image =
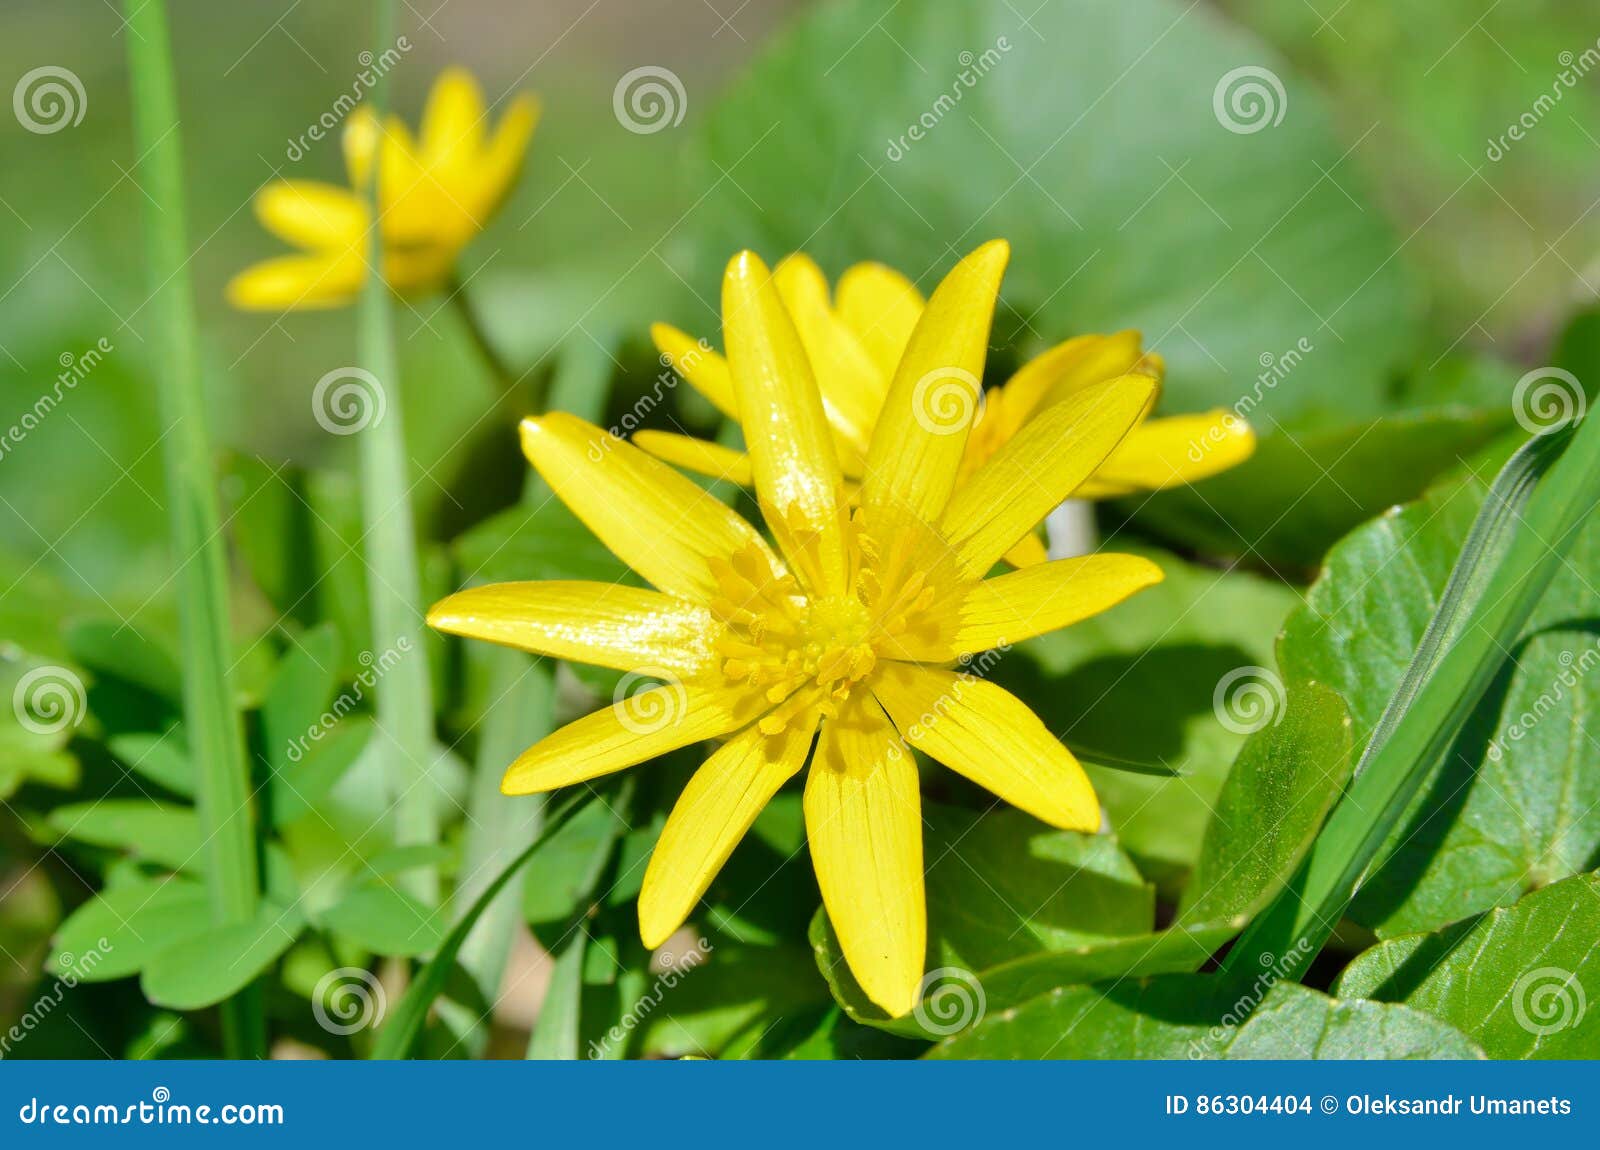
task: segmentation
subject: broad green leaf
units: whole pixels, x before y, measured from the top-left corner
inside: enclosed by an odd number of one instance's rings
[[[161,733],[137,732],[114,736],[107,740],[107,748],[132,771],[179,796],[192,799],[195,795],[196,779],[194,768],[183,742],[181,725],[175,724]]]
[[[792,943],[773,947],[746,945],[707,931],[703,957],[652,973],[649,985],[634,1003],[624,1005],[622,1032],[640,1030],[640,1054],[674,1057],[689,1055],[729,1058],[756,1054],[766,1031],[782,1018],[828,1005],[828,991],[806,948]]]
[[[1273,641],[1284,618],[1300,599],[1284,585],[1244,572],[1202,568],[1161,552],[1142,552],[1161,566],[1166,580],[1099,616],[1019,645],[995,666],[992,677],[1027,701],[1062,741],[1083,759],[1120,843],[1155,879],[1169,886],[1194,864],[1218,791],[1247,734],[1242,724],[1225,725],[1214,708],[1217,689],[1226,678],[1273,666]],[[1152,763],[1177,772],[1177,778],[1151,777],[1095,765],[1097,756]],[[1140,552],[1117,535],[1103,542],[1103,550]]]
[[[1587,765],[1584,717],[1595,704],[1596,683],[1584,675],[1600,658],[1591,624],[1600,611],[1600,522],[1583,527],[1501,672],[1441,765],[1429,777],[1394,837],[1394,852],[1361,889],[1349,915],[1384,936],[1431,929],[1514,899],[1546,882],[1583,870],[1600,846],[1600,779]],[[1306,606],[1287,621],[1280,652],[1288,681],[1317,680],[1338,692],[1349,708],[1356,744],[1364,746],[1416,647],[1501,459],[1504,449],[1473,460],[1464,475],[1441,484],[1416,503],[1393,511],[1354,532],[1330,553],[1324,573],[1308,594]]]
[[[1240,919],[1275,895],[1288,882],[1339,795],[1354,764],[1348,718],[1337,695],[1319,684],[1296,685],[1296,691],[1262,712],[1263,729],[1247,741],[1217,797],[1195,869],[1184,892],[1178,921],[1188,925]]]
[[[284,765],[276,771],[268,786],[268,801],[272,825],[282,827],[316,809],[369,745],[373,731],[373,721],[362,716],[344,719],[325,737],[293,745],[298,749],[286,752]]]
[[[204,837],[198,816],[192,808],[132,799],[103,799],[99,801],[64,805],[49,812],[48,825],[63,837],[97,846],[128,851],[136,858],[177,870],[199,871],[205,864]]]
[[[79,908],[62,923],[54,939],[52,964],[62,972],[71,969],[81,981],[104,981],[135,974],[169,946],[213,929],[209,903],[203,884],[177,877],[164,880],[145,880],[109,887]]]
[[[628,569],[559,500],[551,498],[536,504],[519,504],[489,518],[464,535],[456,542],[458,560],[468,582],[567,579],[638,582]]]
[[[177,1010],[193,1010],[219,1003],[245,987],[295,942],[305,922],[298,910],[263,901],[252,921],[212,929],[163,949],[144,965],[140,987],[151,1003]]]
[[[958,979],[987,983],[991,972],[1036,956],[1060,952],[1097,952],[1130,937],[1146,935],[1154,925],[1154,894],[1112,837],[1054,830],[1018,811],[1004,808],[985,815],[925,802],[923,809],[928,921],[927,971],[955,971]],[[928,1033],[919,1018],[891,1020],[865,997],[845,962],[824,911],[819,908],[809,932],[818,964],[840,1003],[853,1018],[914,1037]]]
[[[1600,1011],[1588,1012],[1588,990],[1600,988],[1600,874],[1576,875],[1527,895],[1509,907],[1500,907],[1435,933],[1404,934],[1383,942],[1360,954],[1342,973],[1335,987],[1339,995],[1405,1003],[1454,1024],[1496,1058],[1592,1058],[1600,1038]]]
[[[153,635],[113,621],[94,619],[71,624],[65,630],[64,635],[68,648],[77,662],[102,676],[120,679],[144,689],[168,701],[176,703],[181,699],[182,681],[176,658],[168,646]]]
[[[929,287],[957,253],[999,235],[1015,247],[1003,297],[1033,342],[1050,343],[1084,332],[1140,327],[1169,364],[1165,404],[1174,412],[1235,405],[1260,371],[1260,356],[1311,343],[1288,383],[1263,395],[1260,409],[1278,420],[1350,419],[1386,409],[1389,373],[1409,350],[1415,321],[1412,298],[1394,254],[1398,241],[1371,205],[1317,91],[1269,49],[1204,6],[1169,0],[1103,0],[1020,9],[1006,0],[979,0],[961,5],[913,0],[889,8],[858,0],[815,7],[777,38],[715,107],[706,132],[701,283],[711,284],[733,252],[751,246],[771,260],[803,246],[834,276],[859,259],[885,260]],[[1242,64],[1268,68],[1283,92],[1269,94],[1260,128],[1225,104]],[[715,332],[715,317],[695,313],[687,330]]]
[[[260,709],[262,748],[273,770],[281,771],[304,754],[308,731],[319,725],[339,686],[340,646],[338,631],[330,624],[323,624],[293,639],[275,668]]]
[[[1450,409],[1400,413],[1303,429],[1274,425],[1259,427],[1257,452],[1246,463],[1198,484],[1124,502],[1145,527],[1211,555],[1241,556],[1247,562],[1309,571],[1345,533],[1390,507],[1419,496],[1429,482],[1457,466],[1461,458],[1478,450],[1510,426],[1509,405],[1485,410]]]
[[[366,949],[381,955],[414,956],[429,953],[437,947],[444,934],[444,924],[438,912],[431,911],[409,894],[385,882],[356,886],[320,916],[325,928],[346,936]]]
[[[1243,1003],[1215,977],[1204,975],[1172,975],[1058,990],[1002,1012],[986,1011],[966,1030],[931,1050],[929,1058],[955,1059],[1482,1059],[1485,1054],[1459,1031],[1429,1015],[1407,1007],[1363,1001],[1339,1001],[1291,982],[1277,982],[1256,1002]]]

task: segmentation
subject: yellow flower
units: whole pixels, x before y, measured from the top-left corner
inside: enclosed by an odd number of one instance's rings
[[[981,374],[1007,245],[995,240],[967,256],[949,273],[907,333],[870,441],[861,445],[858,506],[847,504],[836,433],[800,337],[769,270],[748,251],[732,259],[722,285],[728,383],[744,418],[753,486],[773,543],[696,483],[632,445],[567,414],[551,414],[523,422],[525,452],[559,497],[655,590],[574,582],[511,583],[465,590],[435,605],[428,621],[441,630],[665,680],[665,684],[585,716],[546,737],[511,764],[501,787],[508,794],[540,792],[594,778],[702,740],[726,739],[693,776],[666,822],[643,881],[638,910],[643,942],[654,949],[682,924],[765,803],[809,762],[803,805],[810,850],[824,902],[847,960],[870,999],[897,1017],[915,1006],[926,946],[918,772],[908,744],[1053,826],[1091,832],[1101,823],[1097,797],[1076,759],[1016,696],[959,668],[968,657],[1082,620],[1161,580],[1160,568],[1142,558],[1102,553],[985,579],[1001,555],[1104,462],[1146,410],[1156,383],[1134,373],[1086,387],[1031,420],[955,490],[967,436],[929,423],[913,409],[918,382],[932,372]]]
[[[269,259],[247,269],[231,280],[226,293],[233,306],[254,310],[284,310],[340,306],[354,300],[367,276],[370,215],[362,192],[371,178],[374,154],[380,156],[379,186],[384,278],[397,293],[415,295],[440,288],[451,275],[459,253],[504,201],[519,171],[540,112],[537,102],[527,94],[513,98],[492,135],[487,129],[488,114],[478,83],[463,69],[442,72],[431,92],[416,141],[403,121],[391,115],[381,124],[368,108],[357,109],[346,124],[342,142],[352,189],[306,180],[281,180],[265,186],[253,202],[262,225],[303,253]]]
[[[1110,335],[1084,335],[1062,343],[1029,361],[1003,385],[982,393],[978,379],[930,376],[915,399],[926,420],[939,424],[970,417],[972,404],[979,404],[979,418],[968,439],[958,478],[959,487],[1038,413],[1088,387],[1135,371],[1153,376],[1158,385],[1137,427],[1105,462],[1071,494],[1079,499],[1103,499],[1190,483],[1232,467],[1252,455],[1256,438],[1246,422],[1226,410],[1151,419],[1164,369],[1159,355],[1142,352],[1139,332],[1125,331]],[[780,261],[772,274],[816,375],[842,471],[848,480],[858,479],[892,377],[925,304],[914,285],[899,273],[877,262],[854,265],[841,276],[833,299],[824,275],[809,257],[798,253]],[[669,324],[655,324],[651,333],[661,355],[723,414],[738,423],[740,410],[724,357]],[[750,463],[744,454],[716,444],[671,433],[643,429],[633,437],[640,447],[677,466],[750,485]],[[1042,542],[1030,531],[1005,558],[1018,567],[1043,561],[1046,556]]]

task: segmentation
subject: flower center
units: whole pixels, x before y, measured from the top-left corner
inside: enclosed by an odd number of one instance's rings
[[[726,561],[712,561],[720,592],[711,603],[712,614],[726,626],[717,646],[725,681],[761,691],[773,708],[759,722],[764,734],[779,734],[792,720],[814,707],[831,717],[883,657],[896,658],[897,640],[914,628],[931,626],[934,594],[925,570],[916,569],[911,542],[902,533],[885,549],[861,528],[859,512],[850,525],[853,576],[849,595],[810,597],[792,575],[775,575],[759,547],[749,545]]]

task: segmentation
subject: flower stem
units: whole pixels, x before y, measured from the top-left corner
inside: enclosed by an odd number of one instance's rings
[[[127,47],[140,182],[149,204],[142,213],[147,269],[151,284],[152,346],[161,368],[155,373],[164,433],[162,439],[172,546],[180,565],[176,579],[183,657],[183,713],[190,756],[198,769],[197,804],[206,844],[206,879],[213,921],[220,926],[252,921],[259,896],[256,835],[252,817],[250,774],[241,719],[230,686],[231,640],[225,548],[205,412],[187,247],[178,111],[164,0],[126,0]],[[224,1047],[230,1058],[264,1057],[267,1035],[260,988],[252,985],[221,1005]]]
[[[399,370],[395,351],[391,297],[386,281],[376,271],[368,277],[359,302],[357,344],[360,363],[377,381],[385,397],[378,416],[358,434],[361,496],[373,644],[400,646],[410,652],[385,675],[376,695],[377,730],[383,741],[394,814],[397,845],[430,845],[439,838],[438,794],[428,775],[435,753],[432,694],[425,651],[422,604],[414,521],[407,475]],[[367,193],[371,220],[369,265],[374,270],[384,266],[379,188],[383,165],[375,162]],[[431,907],[438,900],[438,876],[432,867],[418,867],[401,876],[409,892]],[[375,0],[375,38],[379,48],[393,40],[393,0]],[[381,122],[387,81],[380,76],[367,98]]]

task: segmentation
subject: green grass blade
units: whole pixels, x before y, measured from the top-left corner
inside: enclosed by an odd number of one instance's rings
[[[422,1031],[429,1010],[446,985],[460,949],[479,918],[543,843],[563,827],[590,801],[604,801],[586,787],[582,792],[566,798],[550,813],[533,841],[507,864],[456,923],[435,954],[420,971],[378,1034],[370,1058],[390,1061],[408,1057]]]
[[[431,845],[439,838],[439,796],[428,771],[436,756],[432,697],[423,627],[424,614],[406,456],[399,370],[395,350],[391,296],[386,283],[378,274],[369,274],[358,307],[358,360],[384,390],[384,410],[357,435],[365,549],[373,642],[379,647],[410,645],[375,690],[377,722],[394,806],[396,841],[398,845]],[[373,225],[368,236],[370,269],[382,268],[383,245],[378,213],[378,183],[383,165],[376,164],[367,194]],[[439,898],[437,871],[419,866],[398,879],[407,891],[431,907]],[[393,42],[393,0],[375,0],[375,38],[378,48]],[[381,123],[387,82],[381,75],[366,99]]]
[[[164,0],[126,0],[127,42],[139,179],[148,204],[142,205],[145,249],[152,292],[148,305],[164,435],[161,442],[164,458],[183,652],[183,707],[190,754],[198,769],[197,802],[206,838],[206,878],[214,920],[220,926],[251,922],[256,913],[259,890],[249,771],[241,720],[230,690],[231,645],[225,548],[204,405],[187,244],[179,115]],[[222,1005],[224,1045],[232,1058],[265,1055],[265,1025],[259,989],[249,987]]]
[[[1576,431],[1549,433],[1524,446],[1496,478],[1419,647],[1357,767],[1358,772],[1290,886],[1243,934],[1221,965],[1224,976],[1254,979],[1268,966],[1286,978],[1298,978],[1321,949],[1431,768],[1445,753],[1484,694],[1555,573],[1575,535],[1600,498],[1600,421],[1589,420]]]

